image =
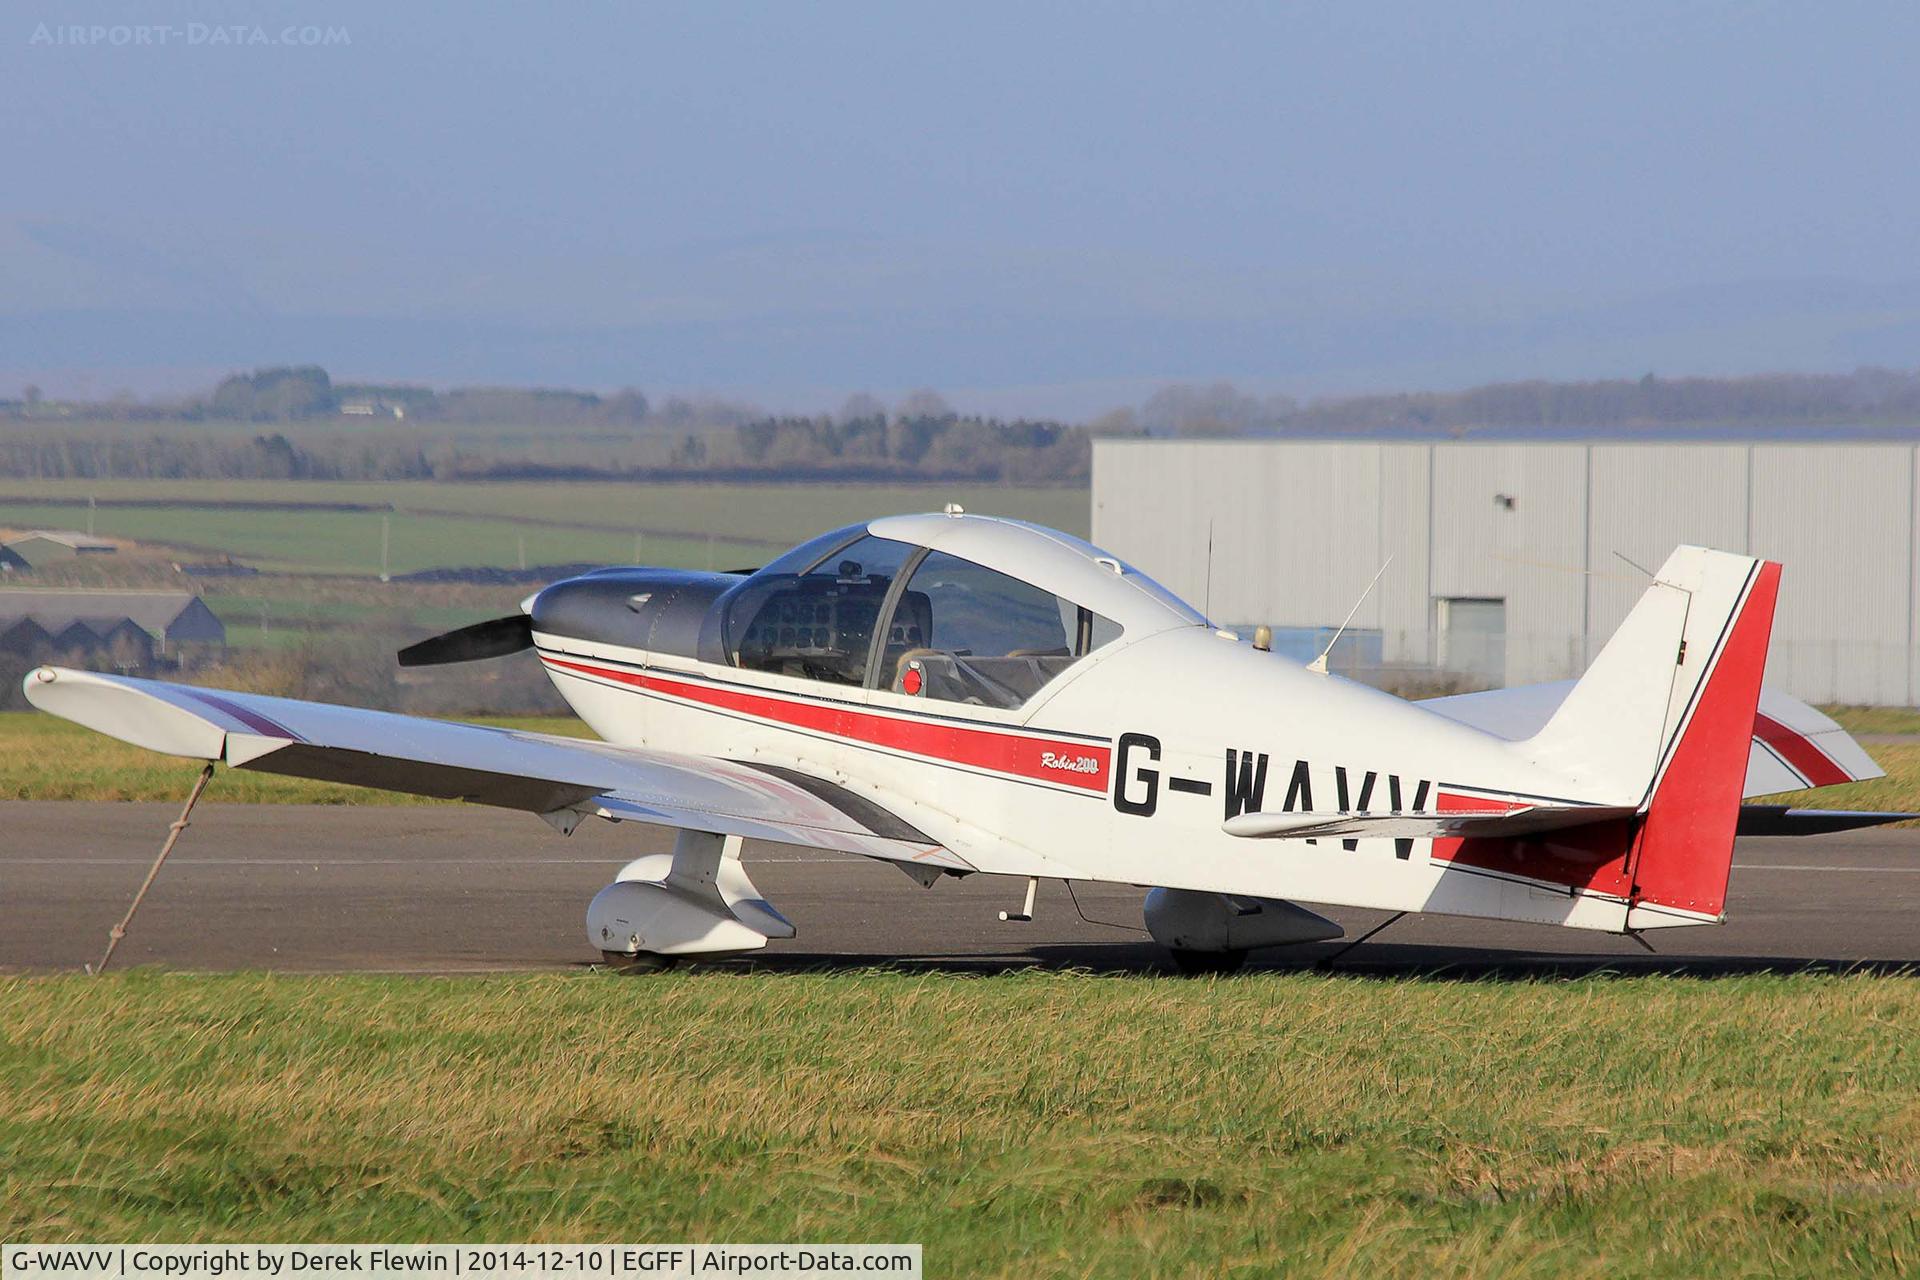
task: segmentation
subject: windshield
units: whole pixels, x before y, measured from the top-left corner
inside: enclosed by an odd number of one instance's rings
[[[915,548],[908,544],[868,535],[839,546],[837,538],[820,539],[808,554],[818,560],[803,571],[786,566],[803,564],[799,549],[755,574],[726,601],[725,632],[728,660],[736,667],[859,687],[864,683],[875,630],[887,594]]]

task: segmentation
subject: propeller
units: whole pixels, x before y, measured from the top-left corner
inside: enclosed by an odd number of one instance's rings
[[[397,656],[400,667],[414,667],[463,662],[504,656],[533,647],[531,620],[526,613],[477,623],[429,638],[401,649]]]

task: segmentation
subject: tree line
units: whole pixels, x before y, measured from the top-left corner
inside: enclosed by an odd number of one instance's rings
[[[287,434],[182,438],[156,432],[130,437],[65,438],[49,433],[0,433],[0,477],[35,479],[429,480],[588,479],[826,480],[859,481],[959,480],[1032,484],[1077,483],[1087,477],[1090,451],[1087,429],[1059,424],[956,417],[950,420],[908,420],[848,432],[829,419],[787,418],[755,420],[728,434],[691,434],[666,443],[656,456],[592,461],[554,461],[525,458],[512,450],[475,445],[372,442],[336,437],[289,438]]]
[[[0,401],[0,475],[23,478],[453,480],[549,477],[876,480],[941,479],[1033,483],[1081,483],[1090,471],[1091,439],[1102,436],[1275,437],[1383,432],[1463,436],[1478,428],[1624,429],[1687,426],[1920,424],[1920,372],[1864,368],[1849,374],[1498,383],[1459,391],[1362,395],[1299,402],[1285,395],[1255,395],[1226,382],[1166,385],[1141,403],[1084,423],[960,414],[932,390],[916,391],[890,408],[869,394],[851,396],[836,414],[775,415],[746,404],[670,397],[657,406],[636,388],[604,394],[551,388],[458,388],[442,391],[402,384],[335,383],[319,366],[282,366],[233,375],[205,395],[174,402],[51,403],[34,387],[18,400]]]
[[[1651,372],[1639,378],[1559,382],[1540,380],[1488,384],[1452,392],[1403,392],[1323,398],[1301,403],[1285,395],[1256,396],[1229,383],[1179,384],[1162,388],[1136,408],[1120,409],[1092,422],[1095,431],[1201,436],[1388,431],[1467,433],[1479,427],[1613,430],[1670,426],[1920,425],[1920,372],[1868,367],[1844,374],[1772,374],[1738,377],[1659,377]]]
[[[124,394],[100,401],[49,402],[38,386],[27,386],[17,400],[0,400],[0,414],[19,419],[80,419],[99,421],[294,423],[361,415],[429,423],[583,427],[639,427],[729,426],[765,414],[755,406],[713,398],[670,397],[657,406],[640,390],[628,387],[607,395],[571,389],[475,386],[440,390],[416,384],[335,382],[323,366],[271,366],[228,376],[207,393],[142,401]]]
[[[319,366],[284,366],[227,377],[210,394],[171,405],[51,405],[39,396],[0,405],[15,420],[0,431],[0,475],[22,478],[412,480],[547,478],[943,480],[1069,484],[1085,480],[1090,458],[1088,429],[1061,422],[961,415],[929,389],[912,393],[891,410],[869,394],[851,396],[836,415],[772,415],[745,405],[671,397],[657,407],[635,388],[608,395],[556,389],[460,388],[444,392],[404,385],[338,384]],[[249,434],[232,430],[231,424],[273,424],[276,429]],[[373,425],[341,429],[360,418]],[[467,428],[512,427],[510,433]]]

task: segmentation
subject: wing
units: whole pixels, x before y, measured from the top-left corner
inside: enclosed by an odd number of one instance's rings
[[[27,676],[27,700],[40,709],[141,747],[247,769],[478,803],[541,814],[566,831],[584,814],[791,843],[964,871],[972,866],[881,806],[838,784],[789,769],[309,702],[43,666]]]
[[[1883,771],[1839,724],[1805,703],[1775,690],[1761,691],[1743,796],[1751,797],[1883,777]],[[1518,740],[1533,736],[1546,724],[1574,684],[1564,681],[1422,700],[1419,706],[1502,738]]]

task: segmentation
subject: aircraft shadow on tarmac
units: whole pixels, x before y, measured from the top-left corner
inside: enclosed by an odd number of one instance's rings
[[[1242,973],[1329,973],[1361,978],[1454,981],[1527,981],[1605,977],[1668,976],[1711,979],[1752,975],[1843,974],[1920,977],[1920,959],[1848,959],[1765,956],[1560,954],[1483,948],[1382,943],[1368,944],[1341,956],[1339,946],[1329,945],[1253,954]],[[934,973],[975,976],[1008,974],[1027,970],[1074,971],[1113,976],[1178,976],[1162,948],[1146,943],[1039,945],[1011,954],[968,956],[899,955],[790,951],[738,960],[701,962],[699,972],[766,975],[879,972]]]

